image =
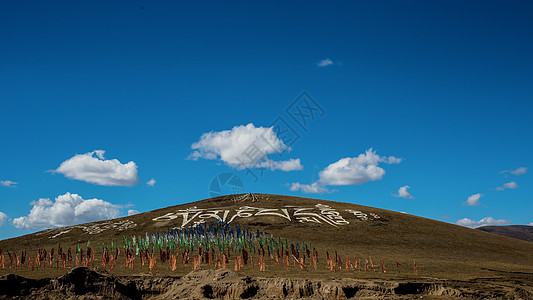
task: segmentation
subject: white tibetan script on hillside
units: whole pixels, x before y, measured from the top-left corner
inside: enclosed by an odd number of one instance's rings
[[[107,230],[111,230],[122,231],[133,228],[137,226],[133,221],[129,220],[123,220],[119,221],[107,221],[96,223],[79,225],[75,225],[63,228],[49,229],[37,234],[37,235],[48,234],[52,234],[49,238],[53,239],[70,232],[74,229],[80,229],[86,233],[91,235],[100,233]]]
[[[196,206],[179,210],[151,219],[156,222],[176,220],[181,218],[181,222],[180,229],[191,225],[195,226],[199,224],[205,223],[210,220],[230,223],[239,218],[254,218],[262,216],[271,216],[281,218],[290,222],[295,221],[302,223],[309,223],[326,224],[335,227],[351,224],[337,210],[327,205],[321,204],[317,204],[313,207],[287,206],[283,208],[263,208],[248,206],[243,206],[236,209],[227,209],[217,208],[203,209]],[[360,211],[350,210],[345,211],[363,221],[367,221],[381,218],[373,213],[367,214]]]

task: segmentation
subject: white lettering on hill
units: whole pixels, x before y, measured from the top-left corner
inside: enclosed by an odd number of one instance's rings
[[[244,206],[234,209],[209,208],[205,209],[194,206],[186,209],[180,209],[152,219],[154,221],[158,222],[176,220],[181,220],[180,228],[184,228],[191,225],[196,226],[196,225],[205,223],[209,220],[231,223],[235,220],[241,218],[254,218],[262,216],[270,216],[282,218],[290,222],[295,221],[302,223],[309,223],[326,224],[335,227],[351,224],[338,211],[327,205],[321,204],[317,204],[313,207],[289,206],[274,209],[270,208],[263,208],[248,206]],[[364,221],[369,221],[381,218],[373,213],[368,214],[358,211],[348,209],[344,210],[358,219]]]

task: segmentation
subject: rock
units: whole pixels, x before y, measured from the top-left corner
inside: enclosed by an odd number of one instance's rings
[[[141,296],[134,282],[130,281],[124,283],[120,280],[112,276],[101,274],[84,267],[78,267],[63,276],[53,280],[50,283],[55,291],[60,291],[68,295],[98,295],[105,298],[120,299],[141,299]]]

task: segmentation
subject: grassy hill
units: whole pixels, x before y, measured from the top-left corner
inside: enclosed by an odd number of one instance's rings
[[[112,240],[122,248],[123,237],[143,236],[166,232],[170,229],[188,228],[195,224],[207,225],[214,221],[223,220],[233,227],[237,225],[240,230],[244,228],[253,233],[258,231],[275,240],[297,244],[301,247],[309,244],[318,251],[319,262],[317,271],[311,268],[307,259],[307,272],[295,267],[287,269],[267,257],[267,272],[260,272],[258,268],[244,267],[238,273],[254,276],[298,277],[325,279],[344,277],[410,280],[424,278],[458,281],[474,281],[480,278],[490,278],[501,281],[513,281],[530,287],[533,282],[533,243],[397,212],[346,203],[278,195],[248,194],[234,196],[223,196],[165,208],[113,220],[47,230],[15,238],[0,241],[4,254],[25,251],[32,255],[39,249],[68,248],[70,244],[74,250],[79,243],[84,248],[89,240],[94,252],[97,245],[110,244]],[[157,271],[137,265],[133,270],[124,266],[123,260],[119,259],[117,267],[107,271],[118,276],[144,275],[149,274],[181,276],[191,272],[190,264],[184,267],[180,263],[177,270],[172,271],[160,263]],[[358,270],[350,272],[344,270],[333,272],[326,268],[326,251],[332,255],[337,252],[344,263],[348,254],[352,263],[354,256],[364,262],[371,258],[377,270],[368,272]],[[68,272],[60,268],[42,268],[31,270],[24,266],[17,269],[0,269],[0,275],[12,273],[31,278],[58,277]],[[381,272],[381,260],[386,268],[386,273]],[[234,268],[231,256],[228,268]],[[97,254],[95,266],[99,266],[99,258]],[[416,262],[418,274],[413,271]]]

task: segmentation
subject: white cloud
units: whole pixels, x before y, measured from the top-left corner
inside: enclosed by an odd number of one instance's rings
[[[336,162],[329,165],[323,170],[319,172],[319,180],[309,185],[303,185],[299,183],[295,183],[291,185],[291,190],[301,190],[306,193],[322,193],[329,190],[325,186],[331,185],[335,186],[352,185],[358,185],[372,181],[381,180],[385,174],[385,170],[377,165],[381,163],[392,164],[399,164],[403,159],[392,156],[388,157],[380,156],[370,148],[365,152],[356,157],[349,157],[343,158]]]
[[[399,158],[392,156],[388,156],[390,157],[381,157],[385,163],[390,164],[398,164],[402,162],[403,160],[403,158]]]
[[[519,168],[512,170],[505,170],[500,172],[501,174],[504,173],[509,173],[513,175],[519,176],[520,175],[526,174],[528,169],[527,167],[519,167]]]
[[[7,219],[8,218],[6,214],[2,212],[0,212],[0,226],[3,226],[5,223]]]
[[[7,180],[5,181],[0,181],[0,186],[9,187],[14,187],[19,183],[11,181]]]
[[[14,226],[20,229],[40,229],[67,226],[72,225],[97,221],[116,218],[119,214],[119,206],[99,199],[91,199],[85,200],[80,196],[76,194],[67,193],[59,196],[53,201],[47,198],[41,198],[37,201],[33,201],[29,204],[33,206],[29,215],[13,219]]]
[[[495,219],[491,217],[486,217],[478,221],[473,220],[466,218],[458,220],[456,223],[458,225],[475,228],[475,227],[484,226],[497,225],[501,225],[510,224],[511,222],[510,220],[500,219]]]
[[[275,161],[268,159],[259,163],[258,163],[257,167],[259,168],[263,168],[268,169],[272,171],[276,170],[287,171],[301,170],[304,168],[302,167],[300,159],[291,159],[284,161]]]
[[[204,133],[198,142],[193,143],[191,147],[194,151],[189,155],[188,159],[193,160],[204,159],[215,160],[219,159],[231,167],[240,170],[251,168],[265,168],[273,171],[278,170],[287,171],[302,170],[303,168],[299,159],[292,159],[285,161],[273,161],[268,155],[285,151],[291,151],[290,147],[286,146],[274,133],[273,128],[256,127],[251,123],[246,126],[242,125],[234,127],[230,130],[215,132]]]
[[[150,180],[146,182],[146,184],[152,187],[156,184],[157,181],[153,178],[151,179]]]
[[[399,188],[398,193],[393,195],[395,197],[397,197],[409,199],[414,199],[414,197],[406,190],[410,188],[410,186],[406,185]]]
[[[134,215],[140,213],[136,210],[131,209],[127,211],[128,215],[129,216]]]
[[[330,191],[324,186],[316,182],[315,182],[311,184],[307,184],[293,183],[290,186],[290,190],[293,191],[302,191],[302,192],[307,194],[314,193],[321,194],[325,193],[329,193],[332,191]]]
[[[385,174],[385,170],[377,165],[380,163],[395,164],[399,163],[403,160],[392,156],[390,157],[385,157],[377,155],[371,148],[370,149],[356,157],[351,157],[343,158],[336,162],[331,164],[319,173],[319,182],[325,185],[358,185],[372,181],[381,180]]]
[[[518,186],[516,182],[512,181],[507,183],[506,182],[503,186],[497,187],[494,189],[498,191],[503,191],[505,189],[516,189]]]
[[[97,150],[84,154],[79,154],[63,162],[54,172],[63,174],[65,177],[104,186],[133,186],[140,182],[137,172],[137,165],[133,161],[123,164],[116,159],[106,160],[104,158],[105,151],[101,150]]]
[[[533,222],[532,222],[527,225],[532,226],[533,226]]]
[[[333,64],[333,61],[329,58],[325,58],[327,59],[320,60],[317,64],[318,67],[325,67]]]
[[[484,195],[480,193],[478,193],[473,195],[472,195],[468,197],[466,202],[464,203],[470,206],[478,206],[480,203],[480,198]]]

